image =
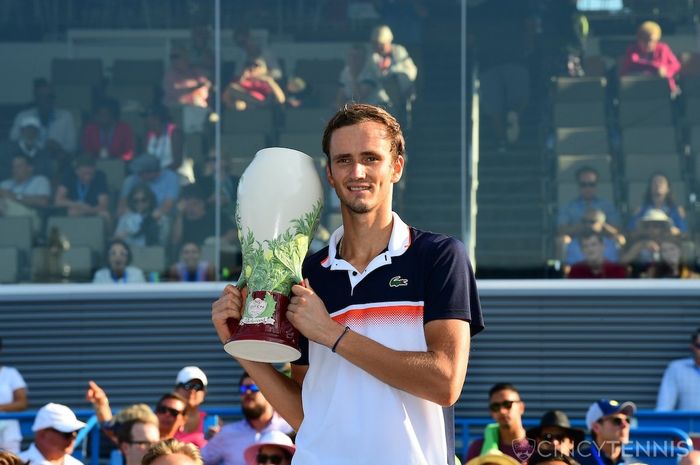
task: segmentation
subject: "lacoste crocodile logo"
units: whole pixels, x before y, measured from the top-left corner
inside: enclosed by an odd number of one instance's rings
[[[396,276],[392,278],[391,278],[389,282],[389,286],[392,287],[396,287],[407,286],[408,284],[408,280],[407,278],[403,278],[400,276]]]

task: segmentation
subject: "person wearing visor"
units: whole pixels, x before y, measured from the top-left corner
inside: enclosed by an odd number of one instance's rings
[[[178,372],[176,379],[176,385],[174,391],[187,400],[187,413],[185,425],[182,430],[176,433],[174,437],[182,442],[195,444],[199,448],[204,447],[207,443],[205,436],[207,432],[204,427],[207,414],[199,409],[204,400],[206,395],[206,389],[208,382],[206,375],[199,367],[193,366],[186,366]]]
[[[567,456],[571,456],[575,449],[585,438],[585,433],[582,429],[572,428],[568,417],[562,410],[552,410],[545,413],[541,418],[538,426],[527,431],[527,437],[537,441],[536,449],[543,455],[556,453]]]
[[[258,438],[271,431],[280,431],[286,434],[292,433],[293,429],[273,408],[271,404],[267,401],[251,377],[244,372],[239,381],[239,388],[241,407],[244,418],[240,421],[228,424],[222,427],[220,432],[214,436],[202,450],[202,455],[205,465],[247,465],[243,452],[247,447],[255,443]]]
[[[80,461],[70,455],[73,451],[77,434],[86,424],[78,420],[72,410],[65,405],[53,403],[48,403],[37,412],[32,428],[34,435],[34,441],[27,450],[19,454],[22,460],[33,465],[53,465],[57,463],[64,465],[84,465]]]
[[[581,465],[614,465],[624,462],[623,451],[624,445],[629,442],[631,418],[636,414],[636,405],[631,402],[619,402],[615,400],[601,399],[592,404],[589,408],[586,415],[586,424],[591,433],[593,443],[577,447],[574,457]]]

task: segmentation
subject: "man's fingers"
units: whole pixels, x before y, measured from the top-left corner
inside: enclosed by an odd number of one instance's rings
[[[295,296],[304,296],[311,295],[313,294],[313,290],[309,288],[303,286],[299,284],[292,286],[292,291]]]

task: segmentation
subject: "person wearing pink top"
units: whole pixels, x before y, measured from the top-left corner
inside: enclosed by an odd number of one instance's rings
[[[94,157],[105,158],[120,158],[125,161],[131,161],[134,155],[135,143],[133,131],[127,123],[119,120],[120,110],[118,102],[112,99],[105,99],[96,106],[93,121],[87,124],[83,131],[81,142],[82,148],[84,152]]]
[[[184,442],[191,443],[200,448],[204,447],[207,443],[206,434],[208,433],[204,429],[206,413],[200,410],[200,407],[203,402],[206,395],[206,389],[208,380],[204,372],[199,368],[195,366],[186,366],[179,371],[176,380],[175,392],[187,400],[186,422],[180,430],[174,434],[174,438]],[[218,432],[217,424],[212,428]]]
[[[661,27],[653,21],[646,21],[639,26],[637,33],[637,41],[627,49],[620,71],[621,76],[636,74],[642,74],[658,76],[668,80],[670,89],[673,94],[678,93],[678,87],[675,80],[675,75],[680,71],[681,65],[669,46],[665,42],[660,42],[661,34]]]
[[[208,104],[209,90],[211,86],[211,82],[206,77],[204,72],[191,66],[187,54],[186,50],[176,50],[171,55],[172,66],[165,74],[163,78],[163,89],[164,93],[163,104],[168,107],[174,107],[180,105],[191,105],[199,107],[206,108]]]

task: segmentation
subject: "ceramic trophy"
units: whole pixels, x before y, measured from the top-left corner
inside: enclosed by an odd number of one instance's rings
[[[241,322],[228,321],[233,337],[223,346],[230,355],[249,360],[275,363],[296,360],[301,354],[298,347],[298,333],[286,318],[286,310],[290,299],[292,286],[302,281],[302,264],[319,221],[323,202],[323,189],[313,158],[296,150],[275,147],[259,150],[239,180],[236,218],[243,257],[242,270],[237,287],[247,286],[247,297],[243,304]]]

